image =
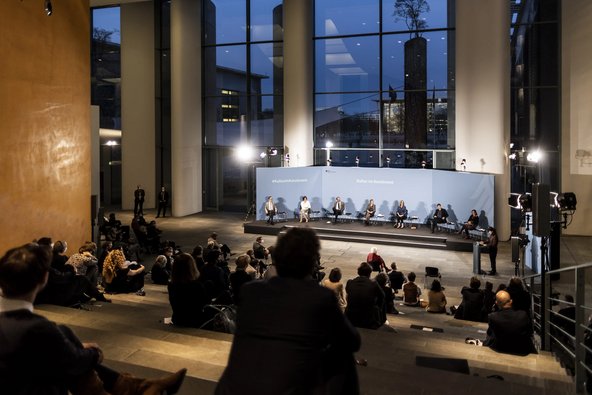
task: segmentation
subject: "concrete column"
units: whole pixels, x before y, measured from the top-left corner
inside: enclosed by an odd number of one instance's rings
[[[284,0],[284,76],[284,135],[285,152],[290,154],[290,166],[311,166],[314,160],[313,149],[313,124],[314,110],[312,105],[313,101],[313,43],[312,39],[314,27],[313,20],[313,8],[311,0]]]
[[[155,106],[154,63],[154,18],[153,5],[151,1],[122,4],[120,13],[121,23],[121,78],[122,152],[122,209],[133,209],[133,192],[138,184],[142,185],[146,193],[144,208],[155,208]]]
[[[508,160],[510,119],[510,90],[509,3],[505,1],[475,0],[456,0],[456,164],[458,169],[463,158],[467,160],[467,171],[495,174],[495,225],[502,241],[510,237],[510,217],[507,199],[510,188],[509,183],[510,177]]]
[[[585,0],[569,0],[561,3],[562,7],[561,37],[562,57],[561,70],[562,74],[561,93],[562,112],[561,177],[561,188],[563,192],[575,192],[578,201],[577,210],[569,227],[562,233],[592,236],[592,174],[592,134],[589,129],[592,124],[592,75],[590,71],[592,67],[592,42],[589,38],[592,34],[592,2]]]
[[[202,211],[202,117],[201,48],[201,1],[189,0],[176,0],[171,3],[171,114],[172,130],[171,134],[172,178],[172,211],[174,216],[183,216]]]

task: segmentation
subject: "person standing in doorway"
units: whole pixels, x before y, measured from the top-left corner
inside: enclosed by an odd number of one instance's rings
[[[169,200],[169,194],[165,187],[163,185],[159,194],[158,203],[158,210],[156,218],[159,218],[162,210],[162,218],[166,217],[166,212]]]
[[[136,216],[139,214],[143,216],[143,205],[145,197],[145,192],[141,187],[141,185],[137,185],[137,189],[134,192],[134,216]]]

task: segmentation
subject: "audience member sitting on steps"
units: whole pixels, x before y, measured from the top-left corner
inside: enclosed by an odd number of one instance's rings
[[[114,249],[109,254],[105,260],[103,268],[103,277],[105,284],[105,288],[107,292],[116,293],[128,293],[135,292],[141,296],[146,295],[143,289],[144,285],[144,266],[133,262],[126,261],[125,257],[122,251],[118,249]]]
[[[252,280],[254,278],[246,271],[247,267],[251,267],[249,263],[250,258],[246,255],[240,255],[236,260],[236,271],[230,274],[229,279],[234,304],[238,305],[240,300],[240,291],[243,285]]]
[[[210,303],[204,284],[198,280],[200,276],[193,258],[189,254],[183,253],[178,255],[172,268],[171,279],[168,286],[169,301],[173,312],[172,317],[173,325],[192,327],[199,327],[208,319],[203,311],[204,306]]]
[[[380,273],[376,276],[375,280],[380,287],[383,292],[385,296],[385,300],[383,304],[382,315],[383,321],[387,321],[386,314],[399,314],[398,310],[395,308],[394,301],[394,293],[393,289],[389,286],[388,281],[388,276],[384,273]]]
[[[62,272],[66,270],[65,265],[69,258],[65,254],[67,250],[67,245],[66,241],[56,241],[53,246],[51,267]],[[71,266],[70,269],[74,269]]]
[[[263,244],[264,241],[262,236],[258,236],[253,244],[253,247],[254,257],[258,259],[263,260],[267,259],[269,253],[267,249]]]
[[[483,344],[498,352],[521,355],[525,355],[537,352],[533,340],[533,328],[529,315],[523,310],[517,310],[512,307],[513,303],[510,294],[505,291],[501,291],[496,294],[496,303],[501,311],[489,314],[488,318],[489,326],[487,330],[487,337]]]
[[[347,304],[345,312],[346,315],[354,326],[362,328],[375,329],[379,328],[384,322],[381,316],[381,312],[385,297],[383,292],[378,284],[370,279],[372,268],[367,262],[362,262],[358,268],[358,277],[348,280],[346,284]]]
[[[329,276],[321,281],[321,285],[327,288],[332,290],[336,295],[340,309],[344,312],[347,305],[343,283],[341,282],[342,276],[341,270],[338,268],[333,268],[330,273]]]
[[[87,302],[93,298],[98,301],[107,302],[111,302],[109,299],[105,298],[104,294],[99,291],[96,286],[92,285],[86,277],[75,274],[73,267],[65,264],[63,272],[53,267],[49,267],[48,280],[46,286],[38,293],[34,304],[50,304],[69,307],[71,306],[75,307]],[[39,239],[40,245],[44,245],[51,249],[51,239],[47,237]]]
[[[94,256],[97,247],[95,243],[86,241],[79,249],[79,252],[72,255],[65,264],[74,268],[76,274],[87,277],[91,283],[96,286],[98,277],[98,259]]]
[[[151,272],[151,279],[154,284],[167,285],[169,281],[172,267],[167,264],[166,256],[160,254],[156,259],[152,267]]]
[[[530,294],[527,290],[522,281],[519,277],[512,277],[509,282],[507,287],[505,290],[511,295],[512,301],[512,306],[514,310],[522,310],[527,312],[528,316],[532,318],[531,298]]]
[[[216,232],[212,232],[214,233],[211,233],[207,241],[208,245],[208,249],[211,246],[218,249],[222,254],[224,260],[226,260],[228,256],[228,255],[232,255],[231,252],[230,248],[225,244],[219,243],[217,239],[218,235]]]
[[[225,275],[223,270],[217,265],[220,252],[214,248],[213,250],[209,250],[205,256],[205,264],[202,270],[200,278],[206,289],[209,300],[216,300],[219,298],[227,304],[231,303],[230,298],[228,279]]]
[[[373,271],[378,272],[382,272],[384,269],[387,273],[391,271],[386,266],[384,261],[381,256],[377,254],[377,249],[376,247],[372,247],[367,257],[367,263],[371,264],[372,270]]]
[[[360,346],[360,336],[341,312],[333,292],[321,286],[311,279],[313,267],[319,256],[320,242],[313,230],[302,228],[294,228],[278,238],[274,257],[279,275],[267,281],[253,281],[244,285],[241,291],[241,301],[237,313],[237,326],[227,366],[216,388],[215,394],[252,394],[265,395],[288,394],[358,394],[359,390],[353,354]]]
[[[82,343],[70,328],[63,325],[58,325],[33,312],[32,302],[47,281],[51,257],[51,249],[37,244],[29,244],[9,250],[0,260],[0,287],[2,295],[0,299],[0,386],[3,394],[62,394],[85,395],[162,394],[175,394],[179,389],[186,373],[186,368],[160,379],[148,379],[136,378],[127,374],[121,374],[102,365],[103,353],[96,343]]]
[[[455,313],[454,318],[472,321],[483,322],[487,319],[483,316],[484,296],[482,291],[480,288],[481,283],[478,277],[473,276],[470,280],[470,287],[465,286],[461,289],[462,301]]]
[[[402,289],[403,285],[406,281],[406,279],[403,273],[402,272],[397,270],[397,266],[395,262],[391,262],[391,267],[392,271],[388,274],[390,284],[396,295],[398,292],[398,290]]]
[[[410,272],[407,277],[409,281],[403,285],[403,303],[408,306],[416,307],[420,306],[421,288],[415,284],[416,275],[414,272]]]
[[[428,292],[428,304],[425,310],[430,313],[445,313],[447,301],[444,293],[443,293],[440,281],[434,278],[430,289]]]
[[[193,257],[197,267],[198,271],[201,273],[202,270],[205,263],[203,256],[203,247],[200,245],[196,245],[193,250],[191,254],[192,258]]]

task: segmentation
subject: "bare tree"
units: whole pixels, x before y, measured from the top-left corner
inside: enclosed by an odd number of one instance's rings
[[[427,23],[424,19],[420,19],[422,14],[431,11],[427,0],[395,0],[393,16],[396,16],[395,20],[404,20],[409,30],[414,31],[416,37],[421,37],[421,33],[417,30],[425,29],[427,27]]]

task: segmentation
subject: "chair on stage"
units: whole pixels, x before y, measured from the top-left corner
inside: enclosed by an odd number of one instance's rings
[[[428,288],[428,278],[430,277],[439,279],[441,282],[441,275],[438,268],[434,267],[427,266],[425,267],[424,284],[424,288]]]

